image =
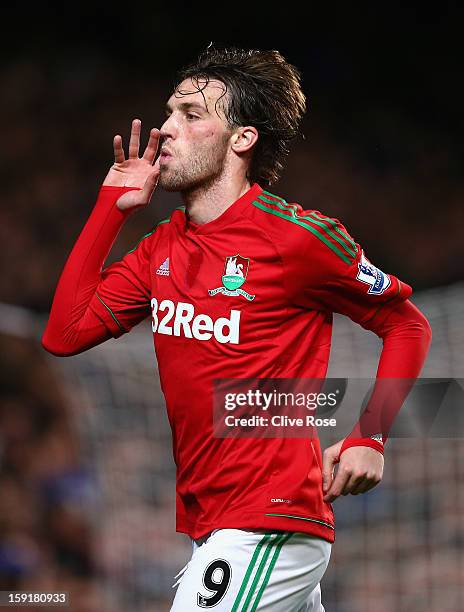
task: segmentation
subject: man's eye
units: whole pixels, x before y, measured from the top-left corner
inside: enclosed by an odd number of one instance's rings
[[[191,113],[187,113],[187,117],[190,121],[191,120],[199,119],[199,116]]]

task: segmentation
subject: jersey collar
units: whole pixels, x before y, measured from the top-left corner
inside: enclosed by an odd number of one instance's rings
[[[246,192],[237,200],[233,203],[217,218],[207,223],[200,225],[194,223],[188,219],[188,215],[187,213],[186,229],[189,233],[198,234],[207,234],[215,232],[228,226],[236,219],[240,217],[245,208],[261,194],[263,189],[258,183],[254,183],[247,192]]]

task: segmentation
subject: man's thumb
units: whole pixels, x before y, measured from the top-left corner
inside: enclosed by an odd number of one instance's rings
[[[147,178],[143,187],[142,192],[142,196],[144,200],[148,203],[149,202],[154,191],[157,185],[159,178],[159,165],[156,169],[156,165],[154,170]]]
[[[331,485],[333,478],[333,474],[334,466],[337,462],[337,459],[335,455],[329,452],[324,454],[323,459],[322,479],[323,489],[324,493],[328,491]]]

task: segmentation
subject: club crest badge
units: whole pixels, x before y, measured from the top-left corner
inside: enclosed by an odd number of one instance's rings
[[[208,290],[208,295],[213,296],[219,293],[228,296],[236,296],[240,295],[249,301],[251,301],[256,297],[248,293],[241,288],[246,281],[249,269],[250,259],[237,254],[238,255],[228,256],[225,260],[224,273],[222,277],[222,286],[215,289]]]
[[[383,294],[386,289],[390,286],[391,282],[390,277],[374,266],[365,256],[363,251],[361,254],[361,260],[358,264],[357,280],[358,280],[369,285],[368,294],[379,295]]]

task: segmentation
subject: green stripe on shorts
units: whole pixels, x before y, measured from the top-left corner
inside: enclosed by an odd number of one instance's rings
[[[256,563],[258,557],[263,546],[270,540],[271,534],[266,534],[258,544],[255,549],[254,553],[248,567],[235,601],[231,612],[237,612],[242,597],[246,588],[252,572]]]
[[[251,608],[250,612],[255,612],[270,578],[272,572],[277,561],[279,555],[284,544],[292,537],[293,533],[289,533],[283,537],[277,545],[274,552],[272,559],[265,576],[254,603],[252,608]]]
[[[254,554],[250,562],[233,606],[231,612],[253,612],[256,610],[265,588],[269,581],[271,574],[283,545],[293,534],[284,533],[278,534],[266,534],[256,547]],[[252,575],[256,567],[256,570],[251,585],[247,588]],[[259,585],[259,590],[253,603],[253,600]],[[246,594],[245,601],[241,604],[242,599]],[[259,584],[264,575],[263,583]],[[258,568],[256,566],[260,557]]]

